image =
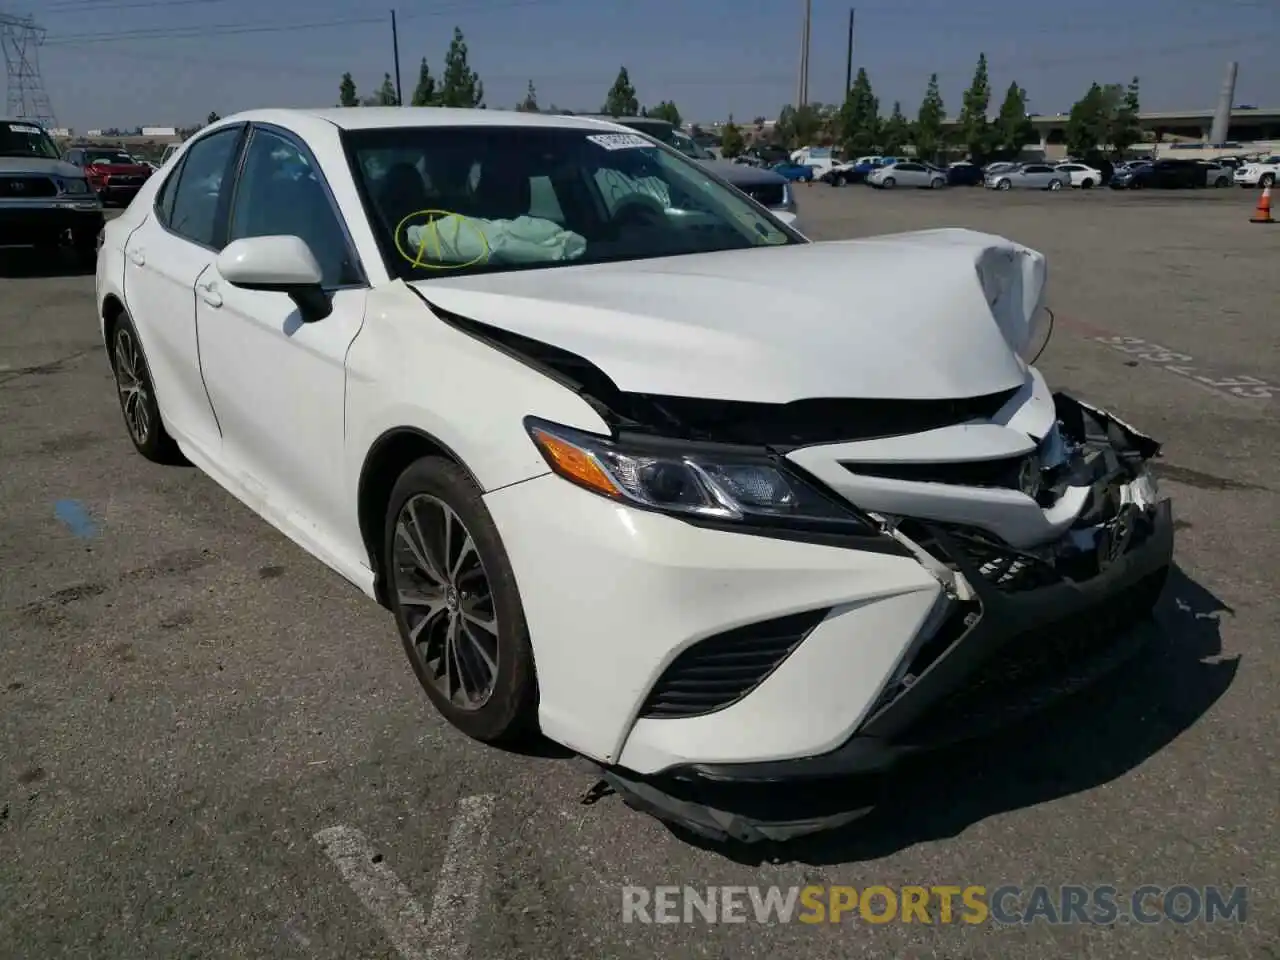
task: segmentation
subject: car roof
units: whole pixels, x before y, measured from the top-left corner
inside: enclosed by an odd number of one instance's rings
[[[241,122],[273,123],[288,127],[306,126],[308,122],[323,121],[345,130],[362,130],[412,127],[417,128],[468,126],[565,128],[578,129],[621,129],[616,123],[594,118],[508,111],[430,107],[390,107],[327,108],[323,109],[264,109],[247,111],[223,118],[219,125]]]

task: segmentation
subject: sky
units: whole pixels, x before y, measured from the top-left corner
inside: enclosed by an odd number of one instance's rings
[[[771,117],[796,96],[803,0],[398,0],[381,9],[353,0],[0,0],[0,12],[34,16],[48,31],[38,59],[58,125],[75,129],[190,125],[209,115],[263,107],[324,107],[336,104],[341,73],[351,71],[361,94],[372,94],[393,66],[389,5],[398,2],[402,84],[407,100],[423,56],[437,76],[455,24],[463,30],[490,109],[514,107],[532,80],[541,107],[598,111],[621,65],[626,66],[643,105],[673,99],[688,121]],[[1008,0],[856,0],[854,65],[866,68],[885,114],[897,100],[914,117],[930,74],[936,71],[949,115],[957,113],[980,51],[988,57],[995,109],[1011,81],[1026,88],[1031,113],[1065,113],[1093,81],[1125,83],[1139,75],[1144,109],[1213,109],[1228,60],[1239,62],[1236,103],[1280,108],[1280,0],[1071,0],[1058,4]],[[814,0],[809,99],[825,103],[843,99],[849,0]]]

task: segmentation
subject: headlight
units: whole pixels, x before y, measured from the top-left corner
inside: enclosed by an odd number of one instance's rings
[[[61,181],[61,185],[64,192],[69,195],[83,195],[89,193],[89,188],[86,180],[79,178],[69,178]]]
[[[686,449],[671,441],[623,443],[529,417],[525,427],[550,468],[561,477],[599,495],[642,508],[694,518],[769,526],[816,527],[866,535],[878,532],[874,524],[811,485],[767,453],[737,448],[718,449],[690,444]]]

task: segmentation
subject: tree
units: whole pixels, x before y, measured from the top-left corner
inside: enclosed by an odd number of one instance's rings
[[[640,109],[635,89],[630,80],[627,68],[623,65],[607,95],[602,112],[614,117],[629,116],[634,116],[638,114]]]
[[[1010,84],[996,119],[992,133],[992,143],[996,150],[1016,156],[1026,144],[1036,140],[1036,134],[1032,123],[1026,115],[1026,92],[1015,82]]]
[[[538,113],[539,111],[535,86],[531,79],[528,83],[526,95],[524,99],[515,109],[519,112]]]
[[[360,103],[357,92],[351,73],[348,72],[343,74],[340,85],[340,98],[339,105],[343,107],[356,107]]]
[[[865,154],[875,148],[879,133],[879,101],[874,95],[866,69],[860,68],[839,112],[837,121],[839,133],[847,155]]]
[[[789,149],[794,149],[814,143],[822,130],[823,119],[811,105],[806,105],[798,109],[790,105],[782,107],[773,130],[773,139],[779,144]]]
[[[461,30],[455,26],[453,37],[445,57],[445,65],[440,85],[439,102],[443,107],[474,108],[482,106],[484,97],[483,85],[475,71],[470,68],[468,61],[468,49]]]
[[[721,131],[721,154],[726,158],[731,159],[741,154],[746,146],[740,128],[735,124],[731,114],[728,122]]]
[[[396,88],[390,74],[384,74],[384,80],[378,91],[373,105],[380,106],[396,106],[399,102],[397,95]]]
[[[1093,151],[1107,142],[1110,123],[1110,116],[1107,110],[1107,97],[1102,88],[1094,82],[1083,97],[1072,106],[1069,116],[1065,135],[1067,148],[1072,155],[1083,156]]]
[[[428,63],[425,57],[421,59],[417,83],[411,96],[411,105],[417,107],[436,106],[436,82],[429,69]]]
[[[215,123],[221,119],[218,113],[214,112],[210,112],[206,120],[206,126],[211,125]]]
[[[930,77],[924,98],[919,109],[912,137],[917,156],[920,160],[930,161],[934,159],[942,143],[942,124],[946,117],[945,110],[938,86],[938,77],[936,73]]]
[[[881,128],[879,140],[879,148],[885,156],[897,156],[902,153],[911,136],[911,130],[909,122],[903,113],[899,102],[895,101],[891,115]]]
[[[663,100],[655,107],[649,110],[648,116],[664,120],[679,128],[682,122],[682,117],[675,103],[672,101]]]
[[[1139,78],[1135,76],[1126,89],[1110,126],[1109,140],[1116,154],[1122,155],[1133,145],[1142,141],[1142,131],[1139,120],[1140,109],[1139,94]]]
[[[972,159],[981,160],[991,148],[991,132],[987,117],[990,100],[990,89],[987,63],[984,52],[979,58],[970,87],[964,92],[959,121],[959,134]]]

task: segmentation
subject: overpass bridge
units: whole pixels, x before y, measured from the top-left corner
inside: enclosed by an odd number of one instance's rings
[[[1214,110],[1194,110],[1188,111],[1144,112],[1139,114],[1139,122],[1142,129],[1162,140],[1176,139],[1196,141],[1203,143],[1208,141],[1213,121]],[[1280,140],[1280,108],[1236,108],[1231,111],[1227,140],[1234,142],[1248,142]],[[1068,114],[1052,115],[1033,115],[1029,117],[1033,127],[1040,136],[1041,149],[1065,144]],[[943,127],[957,127],[958,120],[948,118]]]

